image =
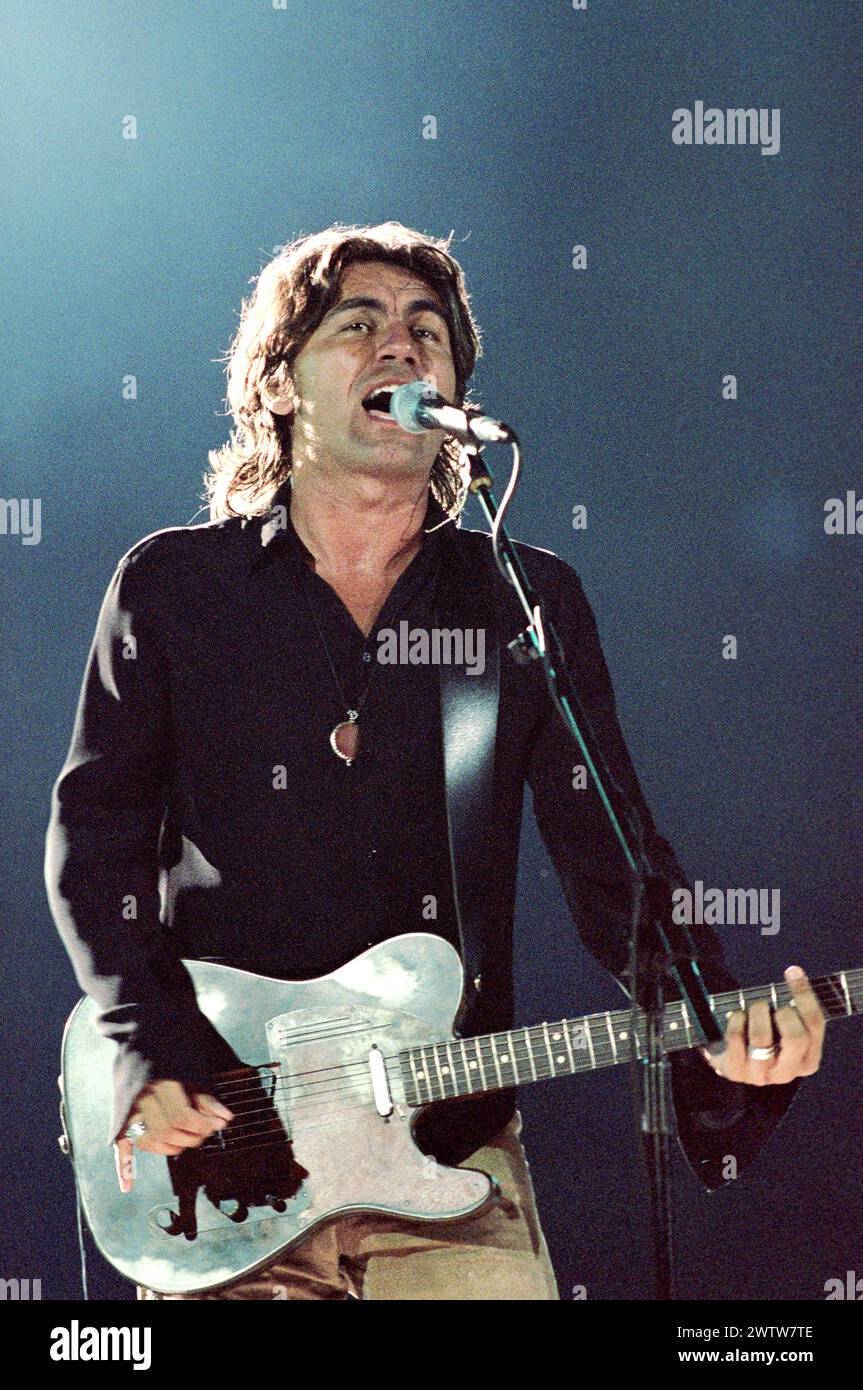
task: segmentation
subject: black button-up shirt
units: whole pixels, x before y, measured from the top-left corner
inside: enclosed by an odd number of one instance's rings
[[[436,932],[459,947],[447,835],[438,672],[433,665],[383,664],[377,658],[380,629],[432,628],[437,577],[456,549],[493,570],[489,537],[457,529],[431,497],[423,546],[394,586],[367,640],[330,586],[314,572],[289,518],[290,481],[277,492],[268,516],[166,529],[142,540],[121,560],[105,597],[86,673],[69,756],[55,788],[47,845],[46,880],[52,908],[81,985],[101,1007],[100,1028],[118,1042],[111,1138],[123,1128],[138,1090],[153,1078],[170,1077],[204,1090],[213,1071],[236,1062],[198,1006],[182,958],[208,959],[286,979],[327,974],[372,944],[410,930]],[[619,981],[626,965],[630,896],[622,858],[594,789],[572,791],[573,749],[535,666],[521,670],[503,653],[491,829],[497,870],[490,888],[488,962],[471,1032],[514,1027],[512,1008],[512,935],[518,846],[524,785],[531,786],[537,820],[584,942]],[[670,848],[656,831],[623,740],[593,616],[574,570],[548,552],[520,545],[523,561],[564,641],[584,703],[617,781],[637,808],[655,867],[679,885],[686,882]],[[734,1152],[740,1170],[780,1118],[796,1086],[748,1088],[717,1079],[695,1052],[672,1057],[678,1123],[686,1155],[707,1186],[718,1186],[721,1155]],[[432,1108],[417,1133],[422,1146],[445,1162],[459,1162],[502,1127],[513,1111],[514,1092],[510,1090]],[[360,703],[360,749],[350,767],[329,746],[333,727]],[[734,987],[710,929],[695,928],[710,989]],[[514,593],[495,575],[496,620],[504,643],[525,624]]]

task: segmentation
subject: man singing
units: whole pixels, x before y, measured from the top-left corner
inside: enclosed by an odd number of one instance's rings
[[[389,222],[374,228],[334,227],[285,247],[257,278],[229,357],[228,393],[235,424],[229,445],[211,457],[209,524],[161,530],[139,542],[120,561],[102,606],[68,758],[55,789],[45,862],[49,899],[81,987],[100,1005],[100,1029],[117,1043],[111,1132],[122,1190],[134,1184],[133,1144],[148,1154],[179,1156],[229,1124],[233,1113],[214,1096],[213,1076],[238,1061],[200,1009],[183,958],[206,959],[284,979],[308,979],[332,972],[372,945],[406,932],[432,932],[464,950],[449,836],[439,670],[432,665],[378,660],[380,631],[433,628],[442,585],[465,594],[484,584],[493,617],[485,637],[501,650],[492,796],[487,810],[493,872],[482,908],[480,963],[466,981],[462,1037],[513,1027],[512,937],[518,844],[524,783],[581,937],[594,956],[625,986],[631,903],[625,863],[594,788],[573,789],[574,750],[535,664],[519,669],[505,649],[525,624],[514,594],[496,573],[488,535],[458,528],[465,492],[459,448],[440,431],[405,432],[386,411],[388,393],[407,381],[429,379],[446,398],[462,405],[480,345],[461,270],[444,243]],[[550,1300],[559,1297],[537,1213],[512,1086],[485,1095],[435,1104],[420,1114],[416,1142],[440,1163],[483,1169],[498,1181],[502,1200],[479,1215],[441,1224],[356,1212],[328,1223],[269,1266],[195,1298]],[[787,975],[796,1006],[772,1010],[764,1000],[730,1016],[721,1057],[686,1050],[672,1055],[673,1094],[681,1146],[708,1190],[721,1186],[723,1155],[745,1168],[781,1118],[801,1077],[818,1069],[824,1019],[802,970]],[[657,833],[625,747],[593,616],[575,571],[548,551],[520,545],[521,558],[561,636],[581,698],[618,784],[642,821],[647,855],[672,886],[687,883],[670,847]],[[712,992],[736,987],[710,929],[694,927],[703,974]]]

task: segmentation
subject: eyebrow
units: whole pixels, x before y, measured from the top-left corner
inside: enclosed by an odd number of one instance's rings
[[[386,313],[386,307],[383,302],[372,296],[353,296],[341,301],[331,308],[324,317],[323,323],[336,314],[362,308],[373,309]],[[429,298],[420,297],[410,301],[407,306],[407,312],[411,314],[425,311],[436,314],[449,329],[448,319],[442,307],[435,301]]]

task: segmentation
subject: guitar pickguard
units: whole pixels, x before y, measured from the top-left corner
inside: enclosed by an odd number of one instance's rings
[[[167,1236],[183,1236],[187,1241],[197,1239],[200,1229],[198,1216],[199,1194],[217,1214],[237,1225],[287,1211],[289,1201],[297,1196],[308,1173],[295,1160],[290,1140],[273,1101],[278,1081],[278,1075],[268,1068],[233,1082],[242,1089],[243,1101],[234,1101],[237,1118],[228,1129],[212,1137],[205,1145],[165,1160],[177,1205],[149,1214],[156,1227]],[[219,1219],[214,1215],[204,1223],[203,1230],[213,1229]],[[231,1129],[236,1138],[228,1138]]]

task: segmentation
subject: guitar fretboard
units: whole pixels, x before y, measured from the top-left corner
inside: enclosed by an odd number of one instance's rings
[[[413,1048],[399,1054],[407,1104],[415,1105],[484,1092],[623,1063],[646,1054],[647,1020],[642,1012],[627,1009]],[[863,968],[822,976],[810,982],[827,1020],[863,1013]],[[793,996],[788,983],[783,982],[713,995],[710,1002],[721,1026],[734,1010],[744,1010],[757,999],[766,999],[775,1009],[789,1004]],[[705,1044],[700,1026],[681,1000],[666,1004],[663,1015],[663,1040],[666,1051],[682,1050]]]

